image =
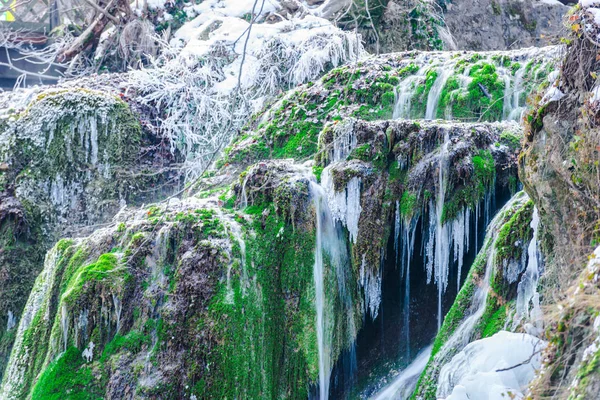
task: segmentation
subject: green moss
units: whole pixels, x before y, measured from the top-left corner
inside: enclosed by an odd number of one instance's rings
[[[96,262],[79,268],[74,273],[62,295],[62,301],[68,304],[72,304],[78,300],[83,290],[87,286],[98,284],[107,285],[113,289],[117,289],[123,285],[128,275],[127,269],[119,267],[118,262],[118,257],[114,254],[108,253],[100,256]]]
[[[408,191],[405,191],[402,196],[400,203],[400,214],[406,219],[407,219],[413,216],[417,205],[417,195]]]
[[[314,174],[319,184],[321,182],[321,178],[322,172],[324,169],[324,167],[315,165],[315,166],[312,167],[313,174]]]
[[[303,398],[308,396],[307,382],[315,379],[318,361],[314,331],[314,305],[312,301],[312,277],[314,238],[309,232],[295,232],[282,219],[278,219],[274,208],[270,205],[267,219],[264,224],[257,220],[253,227],[258,236],[247,243],[248,258],[254,261],[246,266],[249,274],[256,275],[260,290],[252,286],[244,288],[240,280],[232,280],[232,294],[228,293],[226,285],[222,285],[210,306],[210,314],[215,322],[215,331],[223,342],[214,352],[214,384],[207,386],[205,396],[216,398],[271,398],[282,397]]]
[[[510,260],[520,261],[523,252],[532,238],[533,232],[530,226],[534,206],[532,201],[528,201],[514,213],[508,222],[500,229],[496,243],[497,257],[499,263]]]
[[[149,346],[152,341],[150,336],[138,331],[131,331],[125,336],[117,334],[105,347],[99,360],[101,364],[105,363],[115,354],[123,350],[136,354],[140,352],[144,346]]]
[[[451,76],[442,91],[436,115],[441,118],[449,110],[453,118],[463,120],[494,121],[501,120],[504,106],[504,93],[505,85],[503,80],[498,76],[495,65],[484,62],[480,62],[472,66],[470,71],[471,81],[466,88],[461,88],[460,83],[457,76]]]
[[[60,400],[66,399],[81,400],[96,400],[104,398],[103,389],[97,386],[91,367],[86,366],[80,350],[74,347],[70,347],[44,370],[39,379],[32,392],[32,398],[37,399]]]
[[[372,154],[371,145],[370,143],[366,143],[359,146],[358,146],[354,149],[352,151],[348,158],[351,159],[358,159],[363,161],[368,162],[372,160]]]
[[[419,67],[419,66],[413,63],[410,64],[402,68],[398,71],[398,75],[400,78],[404,78],[408,76],[408,75],[412,75],[418,72],[420,68]]]
[[[481,335],[482,338],[490,337],[497,333],[503,329],[507,318],[507,306],[502,304],[493,314],[490,318],[486,320],[485,315],[482,319],[484,322],[483,329]]]
[[[500,143],[506,145],[511,149],[515,151],[519,150],[521,147],[521,137],[509,131],[504,131],[500,136]]]

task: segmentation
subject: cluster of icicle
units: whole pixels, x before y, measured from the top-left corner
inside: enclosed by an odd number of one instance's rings
[[[469,390],[478,390],[471,381],[472,377],[480,373],[477,368],[487,368],[485,363],[477,367],[466,365],[465,360],[474,355],[476,351],[483,355],[492,352],[489,356],[498,358],[497,363],[506,363],[506,357],[498,355],[498,349],[492,348],[498,340],[505,341],[513,340],[521,343],[522,351],[515,355],[517,361],[526,360],[533,352],[528,352],[531,348],[536,349],[546,345],[535,337],[541,333],[541,310],[539,306],[539,295],[537,291],[537,280],[539,276],[539,257],[537,247],[537,230],[539,219],[535,208],[531,224],[534,231],[534,236],[528,246],[528,257],[525,272],[522,276],[518,286],[517,309],[515,319],[519,321],[525,320],[529,326],[536,327],[529,332],[535,336],[525,335],[518,337],[507,332],[503,332],[505,339],[500,339],[501,334],[495,339],[487,339],[469,344],[473,336],[474,331],[485,311],[490,291],[491,279],[498,264],[496,256],[496,245],[502,222],[507,212],[520,208],[530,199],[524,192],[519,192],[510,200],[490,223],[482,251],[486,259],[484,276],[481,282],[476,288],[471,299],[471,304],[466,317],[454,331],[440,350],[436,355],[437,360],[446,360],[448,355],[465,348],[465,352],[455,355],[451,361],[444,365],[440,371],[437,393],[437,398],[462,398],[453,389],[461,376]],[[533,376],[533,371],[528,368],[524,371],[509,371],[503,374],[511,377],[516,373],[527,374],[527,382],[510,383],[519,387],[513,389],[521,389]],[[471,353],[466,351],[467,345],[471,346]],[[539,365],[539,357],[535,360]],[[504,379],[507,385],[509,380]]]
[[[79,90],[63,91],[47,90],[40,99],[31,103],[26,113],[18,119],[10,121],[4,134],[19,140],[27,140],[41,149],[48,149],[55,140],[64,142],[66,159],[72,163],[84,163],[95,168],[104,179],[111,179],[112,170],[107,151],[99,153],[99,143],[114,133],[116,126],[116,116],[115,107],[119,99],[109,94],[100,92]],[[80,182],[73,182],[59,172],[52,176],[45,177],[40,183],[43,192],[54,207],[58,218],[68,215],[72,209],[78,207],[78,197],[84,193],[84,184]],[[16,190],[19,197],[28,198],[32,192],[36,193],[41,188],[33,188],[28,185],[18,185]],[[1,147],[14,145],[13,140],[0,141],[0,155],[8,150]],[[78,104],[77,110],[73,108],[71,104]],[[68,127],[61,125],[70,120]],[[82,155],[82,159],[76,158]]]
[[[329,151],[329,159],[330,163],[323,171],[321,177],[323,187],[327,197],[329,207],[333,220],[340,223],[347,228],[350,240],[355,244],[358,237],[360,215],[362,210],[361,203],[361,187],[362,181],[360,177],[354,177],[349,179],[345,187],[340,190],[336,190],[331,170],[339,163],[345,161],[357,144],[353,119],[347,119],[334,127],[335,138]],[[377,317],[381,298],[381,275],[367,265],[364,254],[359,271],[359,283],[363,290],[365,311],[373,318]]]
[[[393,114],[393,119],[410,119],[414,117],[430,120],[436,119],[439,104],[443,90],[449,78],[455,75],[460,87],[451,95],[455,97],[466,94],[467,87],[474,79],[470,76],[471,66],[477,62],[469,60],[473,54],[462,55],[457,53],[447,52],[445,53],[436,53],[433,59],[429,53],[418,54],[413,62],[419,68],[416,72],[404,78],[396,88],[396,101]],[[526,106],[523,96],[526,89],[524,77],[528,71],[527,65],[528,61],[536,59],[551,62],[557,57],[560,50],[560,47],[548,47],[543,49],[535,48],[518,50],[507,52],[499,52],[477,53],[485,55],[484,61],[491,64],[498,64],[493,60],[504,55],[521,63],[520,67],[514,72],[503,66],[497,66],[496,71],[505,83],[503,111],[502,119],[518,121]],[[412,110],[412,100],[418,88],[422,85],[428,71],[433,69],[437,71],[437,76],[428,93],[424,115],[414,116]],[[451,109],[447,107],[443,112],[444,120],[454,120]],[[460,73],[456,72],[461,63],[467,59],[467,65]],[[537,75],[530,78],[537,82]]]
[[[445,398],[451,394],[459,373],[474,372],[465,370],[465,366],[458,367],[456,363],[463,363],[466,354],[458,354],[455,363],[449,362],[448,356],[458,352],[469,344],[476,326],[485,311],[490,289],[490,280],[496,267],[496,241],[506,213],[519,208],[530,200],[524,192],[519,192],[502,208],[490,223],[487,229],[487,233],[481,250],[485,259],[485,272],[481,284],[477,286],[471,298],[471,305],[467,312],[466,317],[454,331],[436,355],[435,360],[446,360],[447,364],[442,367],[438,381],[437,398]],[[416,379],[426,366],[431,348],[428,348],[389,385],[376,396],[377,399],[407,398],[412,392],[416,384]],[[537,271],[538,255],[531,250],[526,270]],[[528,303],[534,295],[528,290],[523,290],[524,295],[522,301]],[[530,338],[528,342],[523,342],[526,349],[538,342],[536,338]],[[533,287],[527,277],[522,277],[521,284],[528,288]],[[403,227],[399,235],[407,235],[409,239],[414,233]],[[530,244],[530,249],[536,248],[536,240],[535,235]],[[531,226],[537,229],[537,221],[535,216]],[[478,346],[486,350],[485,344]],[[410,248],[410,244],[406,247]]]

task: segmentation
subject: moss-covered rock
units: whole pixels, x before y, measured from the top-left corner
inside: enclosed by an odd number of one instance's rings
[[[0,230],[2,234],[2,251],[0,255],[0,360],[0,371],[4,371],[4,366],[10,351],[15,325],[7,331],[7,326],[18,320],[36,275],[41,271],[44,253],[63,233],[76,234],[89,225],[100,224],[109,220],[126,203],[134,204],[148,201],[172,191],[179,183],[179,174],[169,168],[162,169],[175,161],[169,153],[161,153],[159,140],[150,133],[143,131],[137,118],[126,103],[114,94],[83,89],[48,89],[38,93],[25,110],[4,119],[1,125],[0,161],[2,168],[0,175]]]

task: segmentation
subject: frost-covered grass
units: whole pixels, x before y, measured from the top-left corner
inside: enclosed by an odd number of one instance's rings
[[[126,86],[138,93],[137,101],[154,109],[161,134],[170,141],[172,150],[178,148],[187,155],[186,167],[187,177],[193,179],[215,158],[215,154],[231,141],[233,133],[243,126],[253,112],[257,111],[266,100],[282,91],[314,79],[326,70],[358,59],[363,53],[359,37],[336,28],[327,20],[308,14],[301,19],[293,18],[273,23],[264,23],[264,13],[282,8],[277,1],[267,1],[262,9],[253,8],[254,2],[233,5],[230,1],[206,1],[189,9],[199,15],[180,28],[162,56],[152,62],[152,67],[130,72]]]

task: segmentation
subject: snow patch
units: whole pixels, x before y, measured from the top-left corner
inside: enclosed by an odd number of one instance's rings
[[[547,346],[546,342],[527,334],[501,331],[493,336],[470,343],[447,364],[441,370],[438,385],[437,398],[446,400],[489,399],[520,399],[524,398],[527,387],[541,366],[541,351]]]

